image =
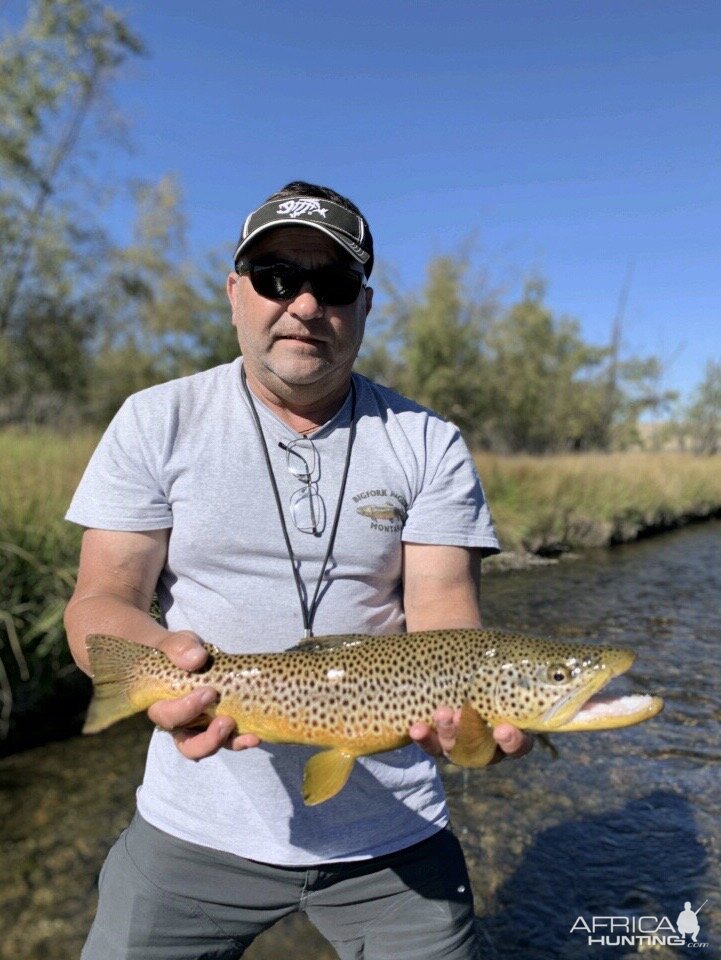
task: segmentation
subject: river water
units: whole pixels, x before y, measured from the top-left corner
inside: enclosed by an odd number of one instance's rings
[[[721,524],[711,523],[636,544],[526,571],[485,576],[482,588],[484,619],[489,626],[567,639],[579,638],[631,647],[639,653],[633,669],[613,684],[618,692],[654,692],[666,698],[666,709],[657,719],[635,728],[591,734],[559,734],[552,740],[560,755],[555,760],[539,744],[525,759],[471,772],[448,767],[445,776],[454,824],[466,851],[476,899],[479,933],[487,960],[606,960],[646,956],[659,960],[694,955],[716,960],[721,956],[721,740],[719,736],[721,644]],[[147,740],[147,723],[137,718],[94,738],[74,738],[0,760],[0,853],[4,877],[0,889],[0,960],[74,960],[93,912],[96,875],[109,844],[130,816]],[[326,960],[334,955],[303,918],[295,916],[261,937],[246,955],[251,960]],[[687,900],[698,913],[697,944],[680,945],[674,925]]]
[[[658,958],[694,955],[721,957],[721,738],[718,733],[721,716],[721,525],[715,523],[534,571],[487,578],[483,588],[484,617],[488,625],[561,637],[578,637],[630,647],[639,652],[635,665],[612,689],[659,693],[667,703],[662,715],[638,727],[592,734],[558,734],[553,741],[561,756],[554,763],[537,747],[526,760],[470,775],[455,774],[454,813],[470,859],[481,927],[490,957],[554,960],[586,957],[603,960],[646,954]],[[657,942],[678,931],[662,929],[656,939],[626,943],[624,926],[655,930],[668,917],[674,923],[688,900],[696,910],[707,899],[699,914],[698,947]]]

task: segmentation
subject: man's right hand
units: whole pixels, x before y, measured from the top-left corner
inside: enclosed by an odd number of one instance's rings
[[[228,716],[215,716],[206,728],[200,731],[189,727],[206,712],[207,708],[218,701],[218,693],[212,686],[202,686],[181,699],[156,701],[147,711],[152,722],[171,733],[178,749],[187,759],[198,760],[216,753],[222,746],[237,751],[257,746],[261,741],[253,734],[237,734],[234,721]],[[207,658],[207,652],[196,635],[189,631],[179,631],[168,634],[158,646],[175,665],[186,671],[200,670]]]

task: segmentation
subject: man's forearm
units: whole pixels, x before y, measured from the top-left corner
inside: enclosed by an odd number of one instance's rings
[[[86,673],[91,673],[85,641],[89,634],[97,633],[118,636],[140,643],[156,646],[168,635],[168,631],[163,627],[149,614],[123,598],[110,594],[94,594],[81,597],[73,597],[66,608],[64,619],[70,650],[77,665]]]

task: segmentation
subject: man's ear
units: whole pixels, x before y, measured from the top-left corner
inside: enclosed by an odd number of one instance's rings
[[[227,276],[226,287],[226,292],[232,307],[235,305],[235,293],[236,287],[240,279],[239,274],[232,272]]]
[[[370,312],[372,308],[373,294],[374,293],[373,288],[367,286],[365,289],[366,315],[367,316]]]

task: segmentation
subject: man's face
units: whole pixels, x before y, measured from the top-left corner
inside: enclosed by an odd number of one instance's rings
[[[371,307],[372,289],[362,289],[354,303],[344,306],[319,304],[307,281],[291,300],[281,302],[265,298],[254,290],[249,276],[229,275],[227,287],[232,309],[232,321],[236,329],[247,373],[277,395],[287,399],[297,392],[322,395],[342,386],[348,379],[363,337],[366,316]],[[261,236],[245,256],[251,262],[262,257],[264,263],[274,258],[309,268],[331,265],[362,267],[351,260],[330,237],[311,227],[278,227]]]

